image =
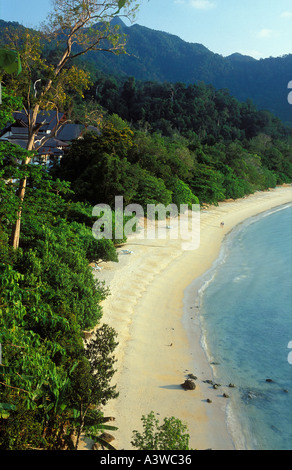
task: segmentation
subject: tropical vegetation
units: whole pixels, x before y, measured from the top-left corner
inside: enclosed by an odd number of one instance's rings
[[[118,342],[117,332],[103,322],[101,303],[109,293],[108,288],[93,276],[92,262],[118,261],[116,249],[126,238],[95,239],[92,234],[94,205],[102,203],[114,208],[115,196],[123,196],[125,204],[137,203],[146,208],[148,204],[216,204],[225,199],[236,198],[292,181],[291,130],[270,112],[258,110],[251,101],[239,102],[226,90],[219,90],[203,83],[197,84],[145,82],[105,75],[93,69],[92,63],[80,62],[80,56],[92,50],[124,51],[124,38],[110,20],[124,7],[135,8],[135,1],[55,0],[55,16],[51,16],[50,33],[25,30],[22,36],[14,29],[11,41],[3,41],[3,48],[18,48],[23,71],[17,76],[2,71],[3,93],[0,109],[0,129],[13,120],[12,112],[24,109],[29,119],[29,136],[27,150],[0,139],[0,446],[0,450],[55,449],[77,449],[82,436],[89,436],[97,442],[103,429],[112,429],[103,413],[104,404],[117,397],[118,389],[110,383],[115,371],[114,352]],[[88,128],[81,139],[75,141],[50,171],[43,165],[34,164],[37,131],[36,116],[42,109],[65,113],[67,118]],[[152,414],[144,419],[146,435],[135,432],[133,444],[137,448],[160,449],[167,445],[174,449],[188,449],[186,430],[175,418],[168,420],[160,427]],[[116,9],[107,10],[102,27],[95,14],[102,3],[105,8],[115,4]],[[178,441],[168,442],[171,438],[170,428],[180,436]],[[85,332],[92,330],[95,334],[85,341]],[[149,439],[149,428],[154,436],[155,444]],[[72,3],[74,7],[68,12],[66,8]]]

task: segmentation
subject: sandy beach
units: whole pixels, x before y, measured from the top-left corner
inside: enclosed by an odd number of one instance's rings
[[[212,370],[200,342],[200,331],[196,301],[200,277],[209,270],[218,257],[223,239],[234,227],[252,216],[292,201],[292,187],[281,187],[265,192],[258,192],[241,200],[221,202],[218,207],[211,206],[200,212],[200,246],[192,251],[182,249],[182,239],[149,240],[132,237],[119,251],[119,263],[101,263],[102,270],[94,273],[97,279],[105,282],[112,294],[103,302],[103,321],[117,330],[119,345],[116,350],[116,373],[114,378],[119,394],[118,399],[111,401],[104,409],[105,415],[116,417],[115,425],[120,429],[112,434],[116,437],[112,444],[118,449],[132,450],[131,441],[134,429],[142,431],[141,417],[153,410],[162,423],[164,417],[175,416],[187,424],[190,436],[190,448],[199,450],[206,449],[231,450],[235,448],[225,422],[225,410],[227,399],[222,396],[223,392],[233,393],[228,389],[215,390],[204,381],[212,378]],[[181,386],[189,372],[197,376],[195,391],[184,391]],[[126,254],[122,251],[127,249],[132,253]],[[224,220],[224,228],[220,225]],[[207,402],[208,397],[213,403]]]

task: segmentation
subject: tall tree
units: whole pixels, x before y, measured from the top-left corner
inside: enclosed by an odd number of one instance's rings
[[[35,139],[41,124],[36,122],[40,109],[56,109],[57,123],[53,131],[41,141],[39,148],[50,138],[54,137],[65,121],[58,119],[60,107],[66,99],[66,90],[74,88],[79,94],[88,85],[89,79],[88,75],[81,69],[72,64],[73,59],[90,51],[106,51],[114,53],[119,53],[125,51],[125,37],[119,33],[119,27],[111,24],[112,19],[117,16],[125,16],[132,19],[138,7],[137,0],[52,0],[53,7],[46,25],[37,35],[32,35],[30,31],[26,29],[24,45],[20,51],[24,73],[21,75],[22,79],[17,81],[19,90],[24,98],[24,107],[28,120],[28,138],[27,149],[32,150],[36,149]],[[16,223],[13,229],[11,240],[12,245],[16,250],[19,245],[22,208],[25,195],[27,181],[25,177],[20,182],[18,190],[19,204]],[[56,45],[56,54],[50,54],[46,61],[42,53],[47,40]],[[28,165],[32,157],[30,155],[23,164]]]

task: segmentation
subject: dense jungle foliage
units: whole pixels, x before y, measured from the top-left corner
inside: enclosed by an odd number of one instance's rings
[[[146,207],[147,203],[194,203],[198,197],[200,204],[213,203],[230,198],[238,198],[258,190],[264,190],[280,184],[292,182],[292,168],[291,130],[283,125],[280,120],[267,111],[257,110],[251,101],[240,103],[226,90],[218,90],[205,84],[191,85],[148,82],[136,82],[132,77],[120,82],[112,77],[101,76],[86,94],[89,108],[99,105],[100,112],[104,117],[99,134],[87,134],[83,141],[76,141],[62,160],[60,168],[56,172],[56,176],[71,182],[77,198],[94,205],[102,202],[112,204],[115,195],[123,195],[126,203],[136,202]],[[76,117],[84,115],[84,103],[76,103],[72,112]]]
[[[202,82],[213,85],[217,89],[227,88],[235,98],[241,101],[251,99],[259,109],[267,109],[286,123],[292,124],[292,115],[290,107],[287,101],[287,84],[291,80],[292,60],[292,53],[281,57],[273,57],[257,60],[252,57],[235,53],[227,57],[213,52],[203,45],[198,43],[189,43],[172,34],[155,30],[136,24],[128,27],[118,18],[115,22],[120,25],[121,31],[127,35],[127,54],[116,57],[106,53],[90,53],[87,58],[95,70],[100,70],[110,75],[116,74],[125,77],[132,76],[141,81],[154,81],[158,83],[184,83],[188,85]]]
[[[2,141],[0,147],[0,341],[2,348],[0,371],[0,450],[18,450],[38,448],[53,449],[75,448],[78,444],[81,432],[91,436],[97,441],[105,425],[100,407],[117,395],[116,389],[108,384],[114,373],[114,361],[113,352],[117,344],[115,331],[106,325],[101,326],[85,348],[83,331],[92,329],[100,322],[102,314],[100,303],[108,293],[107,288],[93,278],[90,262],[98,259],[117,261],[116,251],[112,240],[95,240],[92,235],[91,207],[69,200],[72,193],[67,182],[53,179],[41,165],[22,165],[28,152],[15,145]],[[22,216],[21,247],[16,251],[9,246],[9,235],[18,210],[17,182],[25,173],[28,177],[26,198]],[[9,115],[21,103],[18,99],[4,90],[1,111],[1,126],[5,125]]]
[[[0,371],[0,450],[40,448],[51,449],[76,448],[82,433],[97,439],[106,422],[100,407],[117,395],[117,390],[109,384],[114,372],[114,350],[117,344],[116,332],[106,325],[101,326],[102,313],[101,302],[108,294],[108,288],[94,279],[90,263],[97,260],[118,261],[115,247],[126,239],[96,240],[92,235],[92,207],[102,202],[114,208],[115,196],[123,196],[124,204],[137,203],[147,210],[147,204],[216,204],[224,199],[237,198],[284,183],[292,183],[292,167],[291,130],[269,112],[257,110],[251,101],[239,102],[226,89],[220,90],[205,84],[162,83],[137,81],[133,78],[119,79],[99,73],[88,64],[92,82],[83,99],[72,96],[64,102],[62,111],[75,122],[85,126],[83,137],[74,141],[59,163],[49,172],[42,165],[24,164],[28,151],[4,141],[0,142],[0,342],[2,348]],[[16,219],[19,206],[17,183],[25,176],[27,180],[25,201],[22,208],[22,225],[19,250],[15,251],[10,246],[11,228]],[[12,118],[12,112],[21,109],[23,104],[12,89],[3,90],[3,102],[0,108],[0,129]],[[98,326],[96,335],[85,348],[84,331]]]

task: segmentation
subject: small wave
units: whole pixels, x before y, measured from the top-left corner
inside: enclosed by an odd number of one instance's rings
[[[232,404],[231,403],[227,405],[226,410],[226,421],[228,430],[231,436],[236,450],[248,450],[248,448],[247,441],[245,436],[241,425],[237,416],[236,415]]]
[[[208,344],[206,340],[206,336],[203,328],[201,326],[201,335],[200,344],[202,348],[205,353],[206,356],[209,363],[211,363],[213,359],[210,353],[210,351],[208,347]]]
[[[204,281],[202,285],[198,291],[198,294],[200,298],[202,297],[205,291],[208,287],[213,281],[216,275],[216,271],[214,271],[209,279]]]
[[[288,209],[292,207],[292,203],[289,203],[282,206],[278,207],[277,207],[266,212],[262,214],[262,218],[267,217],[281,211]]]
[[[233,279],[233,282],[236,283],[243,282],[241,281],[245,280],[248,276],[245,274],[238,276]]]

